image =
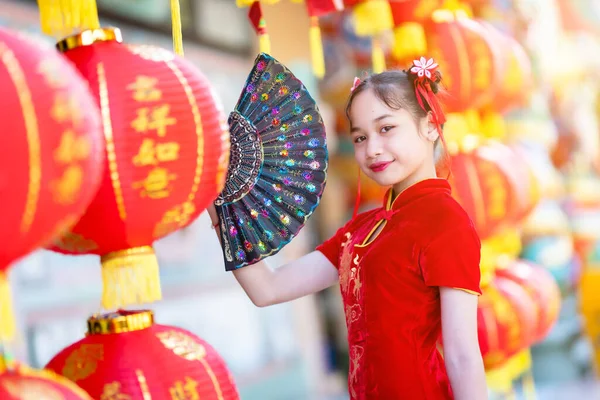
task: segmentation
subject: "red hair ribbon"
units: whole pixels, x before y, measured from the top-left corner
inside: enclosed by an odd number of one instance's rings
[[[353,83],[352,88],[351,86],[350,92],[352,92],[360,85],[361,81],[361,79],[357,77],[355,77]]]
[[[431,87],[435,73],[438,67],[438,64],[434,62],[433,58],[426,59],[425,57],[422,57],[418,60],[414,60],[410,72],[416,75],[415,84],[415,92],[417,100],[423,110],[428,111],[423,103],[423,99],[426,101],[433,115],[433,121],[436,125],[439,133],[443,141],[441,126],[446,120],[445,116],[440,104]]]

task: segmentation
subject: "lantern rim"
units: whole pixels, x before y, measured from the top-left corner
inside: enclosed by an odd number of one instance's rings
[[[95,335],[102,335],[117,334],[138,331],[150,328],[154,325],[154,314],[152,310],[137,310],[133,311],[121,310],[115,312],[100,314],[95,314],[88,319],[88,336]]]
[[[120,29],[115,27],[105,27],[103,28],[85,30],[77,34],[64,38],[56,44],[56,48],[63,53],[80,47],[89,46],[97,42],[107,42],[114,41],[121,44],[123,41],[122,33]]]

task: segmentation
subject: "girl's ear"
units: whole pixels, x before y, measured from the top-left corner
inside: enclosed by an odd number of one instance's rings
[[[434,142],[439,138],[439,133],[436,125],[433,118],[433,114],[429,111],[426,118],[427,123],[426,126],[425,136],[429,141]]]

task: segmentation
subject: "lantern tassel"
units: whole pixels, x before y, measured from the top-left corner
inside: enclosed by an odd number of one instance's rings
[[[325,64],[323,47],[318,17],[310,17],[310,22],[309,35],[311,55],[312,64],[313,72],[317,78],[323,78],[325,75]]]
[[[386,65],[385,54],[380,42],[377,38],[372,38],[372,65],[373,73],[380,73],[386,70]]]
[[[114,252],[101,257],[103,286],[102,305],[104,309],[114,309],[132,305],[157,301],[162,299],[158,262],[151,246],[142,246]]]
[[[394,44],[392,49],[392,53],[395,59],[399,61],[411,60],[414,58],[419,57],[427,52],[427,44],[424,27],[420,23],[412,22],[407,22],[399,25],[394,28]]]
[[[266,20],[263,16],[261,6],[259,1],[254,1],[250,7],[248,13],[248,17],[254,29],[258,36],[259,42],[259,52],[267,54],[271,54],[271,45],[269,36],[267,30]]]
[[[8,278],[4,272],[0,272],[0,342],[6,342],[11,341],[15,338],[16,330],[16,326],[12,304],[12,295],[10,285],[8,281]]]
[[[100,25],[97,8],[96,0],[38,0],[38,5],[40,13],[40,20],[41,28],[44,33],[52,36],[58,39],[90,29],[98,29]]]
[[[184,54],[183,48],[182,27],[181,20],[180,7],[179,0],[170,0],[171,11],[172,29],[173,44],[174,52],[178,55],[183,56]]]
[[[391,30],[393,27],[393,18],[390,4],[389,4],[388,0],[372,0],[368,1],[362,2],[354,6],[353,13],[354,31],[359,36],[376,36],[387,30]]]
[[[259,52],[267,54],[271,54],[271,45],[270,38],[268,33],[264,32],[264,33],[259,34],[258,39],[259,37]]]

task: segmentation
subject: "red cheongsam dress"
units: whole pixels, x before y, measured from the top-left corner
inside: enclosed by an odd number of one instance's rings
[[[350,221],[331,238],[317,248],[337,267],[347,323],[350,361],[348,383],[351,400],[377,399],[382,400],[429,400],[454,399],[442,357],[437,347],[441,334],[440,286],[457,288],[480,295],[480,240],[468,215],[451,196],[450,186],[445,179],[427,179],[407,188],[392,201],[392,190],[386,194],[383,207],[359,215]]]

